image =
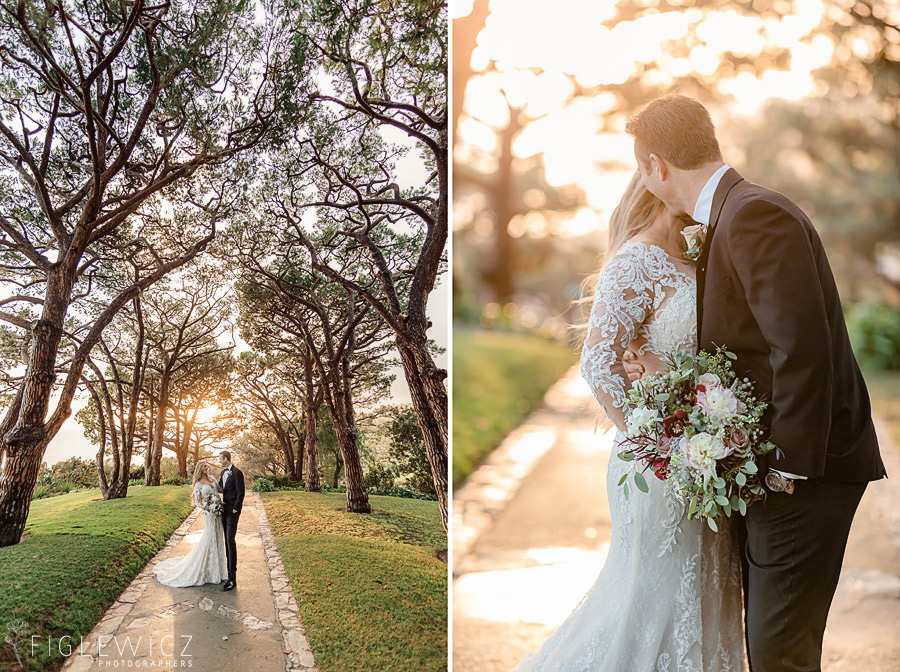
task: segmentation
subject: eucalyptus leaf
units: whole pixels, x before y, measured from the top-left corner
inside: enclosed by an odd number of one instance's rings
[[[718,532],[718,527],[713,518],[709,517],[708,519],[707,517],[707,523],[711,530],[715,532]]]
[[[634,472],[634,482],[638,489],[645,493],[649,492],[649,488],[645,478],[640,472]]]

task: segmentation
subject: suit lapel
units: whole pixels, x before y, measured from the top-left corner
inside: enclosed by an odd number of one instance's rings
[[[722,177],[716,189],[711,206],[710,220],[703,248],[696,264],[698,347],[700,347],[700,335],[703,313],[703,300],[707,267],[712,241],[718,224],[721,213],[728,195],[735,185],[743,180],[739,173],[731,167]]]

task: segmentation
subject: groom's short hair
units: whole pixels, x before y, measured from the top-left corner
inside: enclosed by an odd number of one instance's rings
[[[706,108],[695,99],[678,94],[671,94],[653,100],[633,116],[626,125],[626,130],[635,140],[635,150],[638,159],[645,167],[652,152],[681,170],[691,170],[711,161],[722,160],[712,121]]]
[[[220,457],[224,456],[227,460],[231,461],[231,454],[228,450],[224,450],[220,452]]]

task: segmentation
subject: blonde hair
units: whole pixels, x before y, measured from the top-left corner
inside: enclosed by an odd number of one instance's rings
[[[578,298],[573,302],[581,308],[584,321],[576,326],[577,346],[582,346],[587,333],[589,315],[594,296],[594,289],[602,271],[603,266],[612,258],[625,242],[651,226],[665,205],[644,186],[640,173],[636,170],[610,219],[608,231],[608,240],[602,263],[597,271],[587,277],[582,281]]]
[[[636,171],[620,201],[611,216],[609,227],[609,236],[605,260],[608,261],[623,244],[653,224],[664,204],[644,186],[640,173]]]
[[[203,466],[208,466],[206,462],[201,461],[196,464],[193,474],[192,481],[192,485],[195,485],[203,476],[202,470]]]

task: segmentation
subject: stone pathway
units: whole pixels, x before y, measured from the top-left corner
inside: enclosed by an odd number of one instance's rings
[[[539,646],[574,609],[595,580],[606,559],[610,529],[605,478],[606,464],[612,449],[613,433],[594,432],[598,417],[597,406],[576,366],[550,388],[541,407],[525,420],[453,495],[453,672],[508,672],[525,654]],[[882,452],[891,478],[869,485],[854,522],[839,587],[828,621],[822,672],[900,672],[900,460],[900,454],[884,427],[878,426]]]
[[[138,575],[84,640],[82,646],[63,668],[67,672],[108,669],[190,669],[196,672],[238,669],[242,672],[270,672],[276,670],[316,672],[315,663],[281,559],[271,533],[259,493],[248,491],[237,532],[238,560],[237,589],[225,593],[217,583],[187,588],[169,588],[158,583],[152,573],[152,566],[166,558],[188,554],[203,532],[203,519],[196,508],[173,534],[165,546]]]

